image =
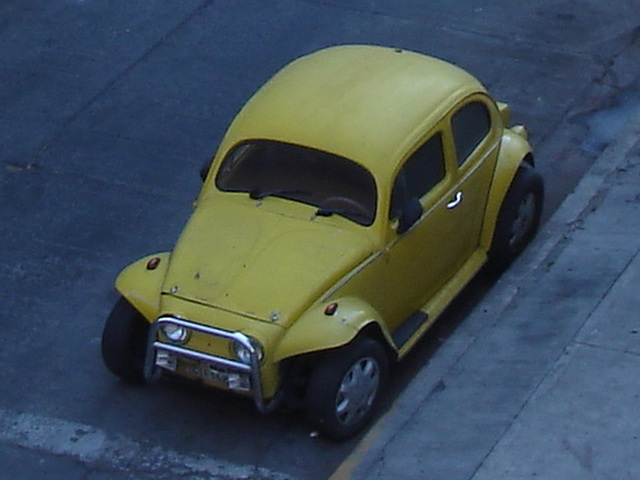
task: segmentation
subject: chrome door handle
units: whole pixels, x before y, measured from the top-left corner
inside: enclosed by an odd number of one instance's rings
[[[452,200],[446,205],[447,209],[452,209],[456,207],[462,202],[463,198],[463,193],[462,191],[458,191],[454,196]]]

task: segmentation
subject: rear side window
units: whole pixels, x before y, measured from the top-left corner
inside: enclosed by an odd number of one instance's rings
[[[452,117],[452,127],[457,156],[458,165],[462,166],[479,144],[486,138],[490,131],[491,125],[491,117],[486,105],[482,102],[478,101],[473,101],[461,107]]]
[[[411,198],[419,199],[425,195],[445,177],[444,159],[441,134],[437,133],[419,148],[409,157],[397,176],[393,186],[389,216],[391,218],[399,217],[403,207]]]

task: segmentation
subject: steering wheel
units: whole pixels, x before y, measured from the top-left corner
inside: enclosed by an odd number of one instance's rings
[[[351,198],[343,196],[333,196],[325,199],[322,203],[322,208],[340,210],[350,213],[356,214],[366,218],[370,217],[371,213],[368,208],[359,202]]]

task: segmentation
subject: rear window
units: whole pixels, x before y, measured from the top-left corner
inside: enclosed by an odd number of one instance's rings
[[[357,163],[339,156],[307,147],[287,143],[264,140],[255,140],[242,143],[233,148],[225,158],[216,177],[216,186],[223,191],[249,193],[252,198],[262,198],[266,196],[275,196],[311,205],[317,207],[319,215],[341,215],[359,224],[367,226],[374,222],[376,207],[376,191],[375,182],[369,171]]]

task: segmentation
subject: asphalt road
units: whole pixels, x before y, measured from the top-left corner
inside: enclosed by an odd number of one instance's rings
[[[402,47],[445,58],[474,73],[498,99],[511,103],[514,121],[528,126],[540,170],[547,181],[547,218],[624,122],[625,103],[637,101],[639,88],[640,13],[634,0],[537,1],[527,3],[497,0],[463,2],[404,0],[385,1],[195,0],[133,2],[101,0],[4,0],[0,6],[0,277],[2,310],[0,332],[0,478],[173,478],[191,471],[231,477],[325,479],[357,443],[357,439],[339,445],[314,437],[295,411],[263,417],[246,400],[174,381],[146,388],[133,388],[118,381],[102,366],[99,349],[102,324],[114,301],[113,280],[123,266],[144,254],[170,249],[187,217],[199,187],[198,168],[214,151],[229,121],[251,94],[284,64],[296,57],[333,44],[370,43]],[[490,285],[480,278],[399,370],[385,401],[389,403],[441,343],[447,339]]]

